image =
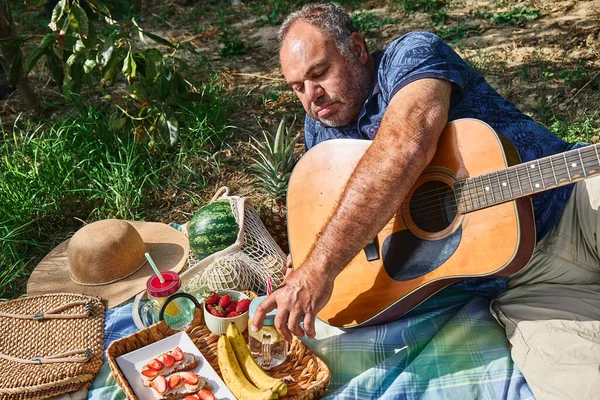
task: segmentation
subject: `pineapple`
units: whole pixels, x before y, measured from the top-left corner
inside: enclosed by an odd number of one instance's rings
[[[285,199],[290,175],[300,156],[294,153],[294,149],[300,138],[300,134],[294,134],[295,119],[288,125],[284,115],[279,125],[275,136],[263,130],[264,139],[263,143],[253,137],[255,144],[251,144],[256,153],[257,157],[252,157],[253,163],[252,168],[255,172],[256,182],[270,197],[269,203],[258,209],[267,229],[284,252],[288,252],[287,233],[286,210]]]

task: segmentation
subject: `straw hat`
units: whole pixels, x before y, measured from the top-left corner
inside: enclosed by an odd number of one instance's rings
[[[154,272],[145,257],[145,252],[149,253],[159,270],[171,270],[179,273],[187,260],[189,253],[189,241],[185,235],[172,227],[161,223],[129,221],[110,219],[95,222],[85,226],[75,233],[71,239],[62,243],[54,249],[40,262],[32,273],[27,286],[27,295],[62,292],[79,293],[100,297],[107,300],[107,307],[111,308],[120,304],[144,290],[148,279]]]

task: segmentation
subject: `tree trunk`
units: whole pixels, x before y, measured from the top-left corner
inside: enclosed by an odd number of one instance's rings
[[[15,57],[21,53],[21,49],[14,47],[11,43],[16,37],[13,27],[12,18],[9,7],[6,0],[0,0],[0,46],[2,54],[2,65],[7,73],[8,73]],[[39,103],[38,99],[27,77],[22,75],[21,73],[16,84],[18,91],[27,107],[32,109],[37,107]]]

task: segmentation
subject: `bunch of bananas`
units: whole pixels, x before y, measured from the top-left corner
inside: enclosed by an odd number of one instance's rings
[[[276,399],[287,394],[287,384],[266,374],[263,369],[259,366],[251,355],[242,334],[235,323],[231,323],[228,327],[226,334],[221,336],[218,341],[218,362],[224,380],[227,386],[239,400],[265,400]]]

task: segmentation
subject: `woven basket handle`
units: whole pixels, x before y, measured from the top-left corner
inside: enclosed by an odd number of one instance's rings
[[[92,309],[92,305],[91,301],[83,300],[78,300],[59,306],[47,311],[28,315],[6,313],[0,312],[0,317],[35,320],[54,319],[66,319],[85,318],[90,316]],[[61,314],[61,312],[68,308],[78,306],[80,305],[85,305],[85,312],[77,314]]]
[[[11,356],[0,353],[0,358],[10,361],[26,364],[47,364],[56,363],[73,362],[84,363],[89,361],[93,355],[93,351],[88,348],[86,349],[79,349],[49,356],[36,356],[31,359],[25,359]]]
[[[92,310],[92,302],[89,300],[77,300],[54,308],[47,311],[37,313],[29,315],[6,313],[0,312],[0,317],[32,320],[39,321],[47,319],[76,319],[90,317]],[[11,356],[0,353],[0,358],[16,362],[27,364],[44,364],[68,362],[88,362],[92,357],[93,353],[91,349],[78,349],[55,355],[47,356],[36,356],[31,359],[25,359]],[[86,306],[84,313],[72,314],[62,314],[63,310],[82,305]]]

